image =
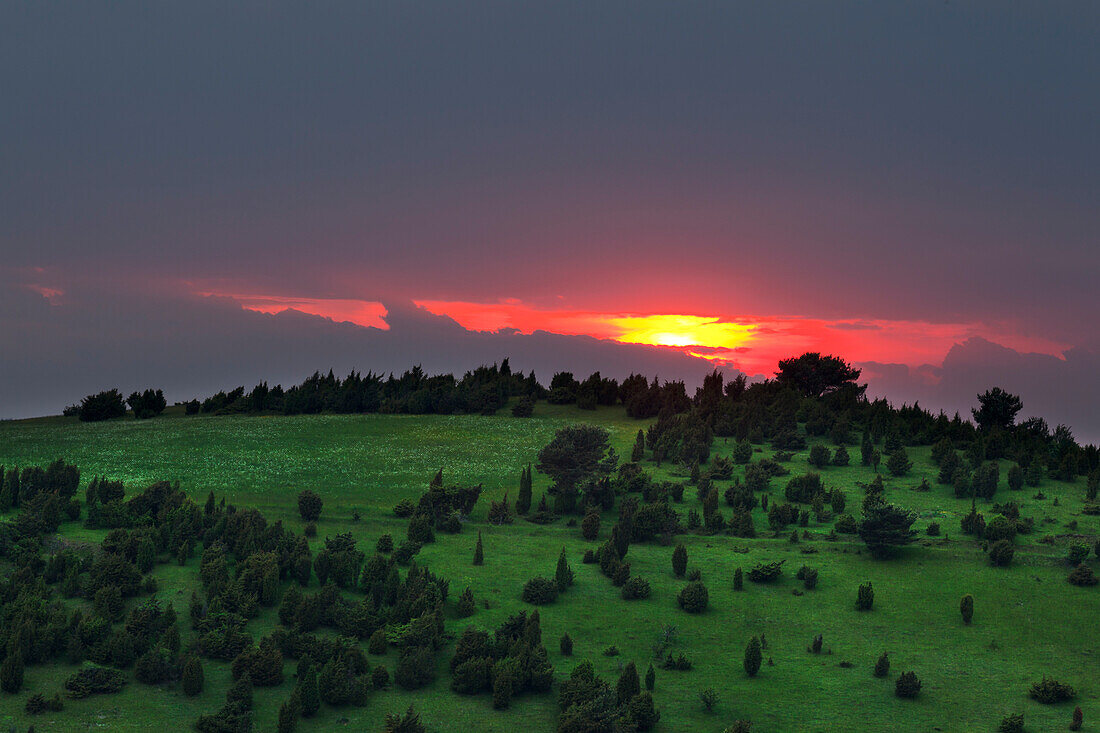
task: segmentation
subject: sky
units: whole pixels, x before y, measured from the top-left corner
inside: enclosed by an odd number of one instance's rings
[[[0,12],[0,418],[56,412],[94,388],[162,386],[173,400],[256,381],[296,382],[315,369],[398,370],[413,363],[458,372],[505,357],[548,380],[553,370],[656,373],[697,383],[710,368],[769,377],[778,359],[808,350],[837,354],[861,366],[874,394],[967,414],[977,392],[997,383],[1022,395],[1026,412],[1071,425],[1078,436],[1100,440],[1100,341],[1094,325],[1100,313],[1100,6],[1094,2],[584,2],[202,3],[4,3]]]

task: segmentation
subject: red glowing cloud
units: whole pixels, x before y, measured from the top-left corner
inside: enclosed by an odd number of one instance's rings
[[[618,313],[536,309],[514,300],[492,304],[446,301],[416,301],[417,305],[433,313],[448,316],[469,330],[492,331],[511,328],[527,333],[539,330],[675,348],[722,365],[737,368],[750,374],[770,374],[780,359],[810,350],[838,354],[853,362],[876,361],[917,365],[939,362],[951,347],[977,335],[1018,350],[1060,356],[1068,345],[1048,339],[1023,335],[1005,325],[973,323],[936,323],[896,320],[832,320],[795,316],[723,316],[672,314]]]
[[[959,322],[939,323],[906,320],[824,319],[799,316],[728,315],[620,312],[536,308],[513,298],[494,303],[461,301],[417,300],[414,305],[432,314],[448,317],[467,330],[481,332],[516,331],[527,334],[539,331],[675,349],[723,367],[735,368],[747,373],[771,375],[780,359],[808,351],[837,354],[854,363],[871,362],[903,364],[915,367],[939,363],[952,346],[977,336],[1019,351],[1060,356],[1069,345],[1041,337],[1023,335],[1009,325]],[[205,292],[200,294],[230,297],[247,310],[273,314],[291,310],[371,328],[388,329],[386,307],[379,301]]]
[[[247,310],[270,314],[276,314],[292,310],[329,319],[338,323],[349,322],[360,326],[387,330],[389,326],[385,319],[387,311],[381,302],[352,299],[332,299],[263,295],[247,295],[211,292],[199,292],[203,296],[227,297],[236,301]]]

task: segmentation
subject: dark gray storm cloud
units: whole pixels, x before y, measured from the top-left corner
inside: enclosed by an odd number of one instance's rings
[[[45,338],[57,313],[47,301],[6,306],[0,369],[50,374],[60,389],[47,404],[106,382],[143,383],[182,359],[189,369],[176,373],[183,392],[277,375],[251,367],[245,344],[309,343],[312,359],[286,363],[283,380],[318,366],[357,363],[362,334],[344,327],[239,313],[223,323],[188,295],[197,291],[380,300],[493,300],[510,297],[554,307],[667,313],[793,315],[846,319],[1010,323],[1017,332],[1080,347],[1093,339],[1100,254],[1100,5],[1092,0],[948,2],[494,2],[3,3],[0,7],[0,266],[42,275],[20,281],[65,290],[85,313],[66,315],[66,336],[91,344],[80,352]],[[422,361],[460,369],[473,357],[443,354],[436,341],[376,367]]]
[[[710,367],[705,361],[671,349],[621,344],[587,337],[551,334],[481,333],[467,331],[447,317],[433,315],[404,302],[388,303],[387,329],[367,328],[292,311],[271,315],[245,310],[232,300],[167,293],[115,294],[84,288],[67,294],[64,302],[53,304],[35,292],[6,283],[0,290],[0,330],[14,342],[33,346],[0,351],[0,418],[54,414],[92,392],[117,386],[124,394],[149,387],[163,388],[170,401],[184,400],[243,385],[249,388],[261,380],[286,385],[297,383],[315,371],[399,373],[419,363],[429,373],[458,373],[508,357],[513,370],[532,371],[546,385],[555,371],[576,371],[582,378],[594,370],[619,380],[636,370],[668,380],[685,380],[694,387]]]

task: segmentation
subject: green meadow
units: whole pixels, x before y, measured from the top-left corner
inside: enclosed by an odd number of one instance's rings
[[[754,510],[757,539],[688,533],[678,537],[710,592],[710,609],[694,616],[679,609],[675,597],[685,582],[671,573],[672,548],[655,543],[630,545],[631,572],[651,582],[651,597],[630,602],[582,556],[608,537],[614,514],[606,513],[598,542],[588,542],[565,519],[541,526],[519,519],[510,525],[492,526],[485,521],[490,501],[515,496],[521,471],[562,426],[582,422],[605,427],[620,458],[628,456],[640,423],[617,407],[588,411],[539,403],[533,417],[351,415],[186,417],[175,407],[156,419],[82,423],[71,417],[0,422],[0,465],[24,467],[61,458],[80,467],[82,486],[96,474],[124,481],[130,494],[158,480],[177,481],[200,505],[210,492],[302,531],[295,496],[310,488],[325,500],[313,548],[335,533],[351,532],[368,556],[383,532],[403,540],[407,523],[391,511],[400,499],[416,500],[440,468],[448,484],[482,484],[484,492],[469,522],[458,535],[439,534],[415,559],[450,580],[449,611],[463,588],[471,587],[479,610],[469,619],[447,618],[447,633],[454,638],[469,624],[490,629],[522,608],[521,587],[533,575],[553,576],[557,556],[564,545],[577,582],[554,603],[540,608],[544,644],[560,680],[583,658],[613,684],[625,662],[634,660],[643,675],[662,636],[695,663],[692,671],[657,670],[654,697],[661,716],[657,731],[721,731],[736,719],[752,719],[755,731],[994,731],[1003,716],[1022,711],[1029,731],[1067,730],[1075,704],[1084,710],[1085,730],[1100,730],[1100,587],[1080,588],[1066,582],[1069,542],[1094,542],[1100,533],[1100,517],[1080,514],[1086,485],[1045,479],[1040,487],[1009,492],[1003,462],[996,502],[1015,500],[1036,531],[1018,538],[1015,560],[1008,568],[991,567],[979,544],[959,532],[959,521],[971,504],[936,482],[928,446],[908,449],[915,468],[904,478],[885,477],[887,500],[918,512],[919,540],[890,560],[874,560],[854,535],[827,538],[833,526],[810,521],[808,538],[773,537],[762,509]],[[22,710],[30,693],[54,694],[75,668],[63,664],[28,667],[22,692],[0,695],[0,727],[21,730],[188,730],[200,713],[216,712],[231,681],[229,664],[204,660],[206,690],[196,698],[184,697],[177,684],[149,687],[131,680],[121,694],[67,701],[63,712],[29,716]],[[322,708],[316,718],[300,720],[299,730],[380,730],[384,715],[413,705],[430,731],[553,731],[558,711],[555,693],[518,696],[507,711],[495,711],[489,695],[466,697],[450,691],[449,648],[438,655],[439,676],[428,688],[375,690],[365,707]],[[191,592],[199,587],[196,555],[185,565],[157,564],[158,594],[184,617]],[[857,514],[872,469],[860,466],[857,446],[850,467],[821,469],[826,485],[847,493],[847,512]],[[277,709],[295,685],[290,660],[282,687],[255,689],[256,731],[274,731]],[[1045,706],[1028,698],[1028,688],[1046,674],[1077,689],[1074,702]],[[785,560],[780,581],[733,591],[734,570]],[[767,639],[762,670],[750,680],[741,667],[747,641],[760,633]],[[893,695],[898,672],[914,670],[924,684],[919,697],[907,701]],[[98,542],[106,534],[75,521],[62,524],[61,540]],[[277,624],[277,609],[265,609],[247,627],[256,638]],[[857,586],[873,582],[874,611],[855,610]],[[819,569],[817,589],[805,590],[794,574],[803,563]],[[643,465],[656,478],[686,480],[683,467]],[[965,593],[975,597],[973,624],[963,624],[958,603]],[[875,678],[871,668],[884,650],[892,660],[889,678]],[[805,449],[786,464],[794,476],[810,470]],[[701,508],[694,487],[688,487],[676,511]],[[471,564],[478,530],[484,535],[485,565]],[[559,654],[558,638],[567,631],[576,643],[571,658]],[[710,687],[718,693],[714,711],[706,711],[699,693]],[[717,437],[712,455],[729,455],[735,445]],[[548,487],[548,478],[535,472],[535,502]],[[823,635],[824,654],[810,654],[807,649],[816,634]],[[772,479],[771,498],[781,497],[786,477]],[[370,659],[393,669],[396,651]],[[923,532],[934,521],[943,527],[937,538]],[[770,448],[758,446],[754,458],[771,455]],[[914,490],[927,476],[931,491]],[[181,622],[185,646],[192,632]]]

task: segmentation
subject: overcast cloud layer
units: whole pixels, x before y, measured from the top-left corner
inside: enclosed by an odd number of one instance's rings
[[[106,384],[166,386],[182,396],[259,379],[293,381],[317,367],[399,368],[415,362],[458,370],[510,354],[517,367],[614,370],[631,359],[668,377],[697,375],[708,366],[683,354],[548,335],[489,337],[441,326],[445,335],[423,336],[429,320],[398,305],[416,300],[493,302],[507,297],[545,308],[998,324],[1019,334],[1068,344],[1067,354],[1025,355],[966,340],[926,369],[884,352],[869,369],[900,395],[967,409],[975,390],[1001,378],[1033,404],[1059,411],[1082,433],[1100,434],[1096,375],[1100,210],[1100,9],[1096,2],[584,2],[549,3],[7,3],[0,6],[0,241],[3,293],[0,416],[46,412]],[[388,335],[302,316],[263,316],[193,295],[209,291],[295,297],[377,300],[400,312]]]

